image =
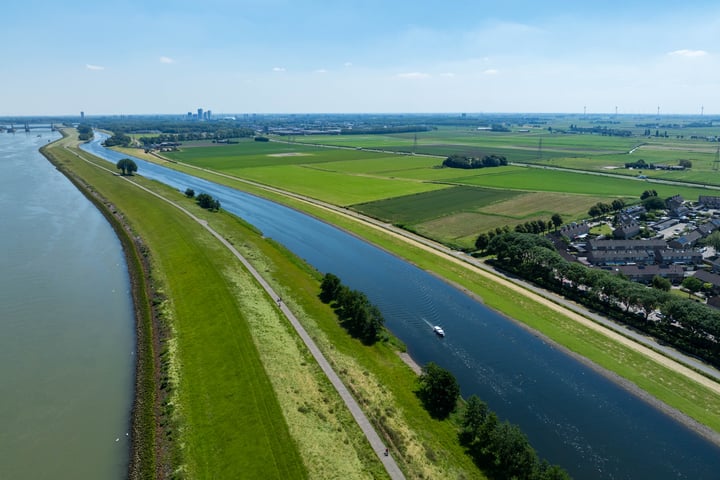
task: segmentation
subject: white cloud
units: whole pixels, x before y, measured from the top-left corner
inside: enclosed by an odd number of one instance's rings
[[[88,64],[86,64],[86,69],[95,71],[104,70],[105,68],[106,67],[96,65]]]
[[[699,50],[679,49],[681,50],[677,50],[667,53],[671,56],[692,57],[702,57],[708,54],[705,50]]]
[[[287,70],[283,67],[275,67],[271,70],[274,72],[284,72]]]
[[[327,73],[327,71],[328,70],[320,68],[322,69],[318,69],[314,71],[314,73],[318,73],[322,74],[323,73]]]
[[[166,64],[170,64],[175,63],[175,60],[169,57],[163,56],[161,56],[159,60],[160,62],[161,63]]]
[[[426,73],[418,72],[409,72],[405,73],[400,73],[396,75],[398,78],[413,79],[419,79],[428,78],[430,75]]]
[[[451,72],[443,72],[445,73],[440,73],[441,78],[442,77],[449,78],[455,77],[455,74]]]
[[[353,66],[352,62],[345,62],[344,65],[344,67],[351,67]]]
[[[485,69],[487,70],[483,71],[483,74],[488,75],[495,75],[499,74],[499,71],[496,69],[490,68],[492,69]]]

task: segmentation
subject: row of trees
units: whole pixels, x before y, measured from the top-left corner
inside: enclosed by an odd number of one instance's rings
[[[219,211],[221,206],[220,201],[214,198],[210,195],[206,193],[200,193],[196,199],[196,203],[202,208],[212,211]],[[186,196],[188,193],[186,190]]]
[[[515,225],[514,231],[520,233],[525,233],[542,234],[554,227],[556,231],[564,222],[560,214],[554,213],[549,221],[545,221],[541,219],[534,220]],[[510,232],[512,230],[506,225],[490,231],[479,234],[475,242],[475,246],[476,250],[484,251],[488,246],[491,239],[495,236]]]
[[[501,423],[495,413],[474,394],[468,400],[460,416],[459,441],[467,450],[474,462],[494,479],[561,480],[569,479],[567,473],[558,466],[550,466],[545,462],[541,462],[528,440],[518,426],[505,422]],[[430,361],[423,369],[418,381],[419,385],[417,394],[426,409],[434,418],[445,419],[456,409],[460,395],[460,386],[452,373]]]
[[[477,465],[490,474],[492,478],[504,479],[551,480],[563,480],[571,478],[561,467],[555,465],[551,466],[545,461],[541,461],[520,428],[505,421],[501,423],[496,414],[489,409],[487,405],[473,394],[467,401],[461,420],[461,429],[459,435],[460,442],[466,449]]]
[[[658,165],[647,163],[642,159],[640,159],[635,162],[625,162],[625,168],[630,169],[649,170],[653,170],[657,168],[662,169],[667,169],[667,167],[663,165],[658,166]],[[678,165],[687,169],[692,168],[692,161],[688,159],[678,159]]]
[[[678,297],[661,290],[630,281],[611,271],[586,267],[578,263],[565,260],[558,254],[550,241],[536,235],[509,232],[493,237],[486,252],[496,255],[496,262],[503,268],[556,292],[611,315],[616,319],[658,338],[674,347],[699,357],[712,364],[720,367],[720,312],[692,300]],[[662,314],[657,317],[650,315],[657,310]],[[657,281],[658,286],[665,282]]]
[[[107,147],[119,146],[124,147],[129,147],[132,142],[132,138],[127,135],[123,133],[116,133],[104,141],[103,145]]]
[[[595,218],[612,212],[616,212],[622,210],[625,206],[624,200],[620,199],[614,199],[610,204],[599,202],[594,205],[589,209],[588,213],[591,217]]]
[[[384,318],[377,306],[372,304],[364,293],[351,289],[342,283],[339,277],[331,273],[326,273],[322,280],[320,298],[324,303],[333,304],[342,326],[354,337],[360,339],[364,344],[372,345],[379,339],[384,325]]]
[[[505,156],[492,154],[493,155],[486,155],[480,158],[470,157],[462,155],[454,154],[445,159],[442,164],[445,167],[467,169],[473,169],[489,167],[506,166],[508,162]]]
[[[207,140],[224,140],[232,138],[241,138],[254,136],[254,131],[247,128],[231,128],[227,127],[209,131],[193,131],[181,133],[163,133],[156,136],[140,137],[138,140],[143,147],[147,147],[154,144],[158,144],[167,142],[174,143],[186,141]]]
[[[579,127],[575,124],[571,124],[569,128],[570,132],[578,133],[597,134],[603,136],[609,136],[632,137],[632,130],[610,128],[606,126]]]
[[[560,467],[549,467],[546,462],[539,462],[536,453],[518,427],[506,423],[500,424],[496,415],[476,397],[471,397],[463,414],[461,427],[458,432],[459,440],[480,467],[494,475],[493,478],[511,478],[535,480],[564,480],[569,478]],[[354,336],[368,345],[378,340],[385,321],[376,306],[372,305],[364,294],[350,289],[334,274],[326,273],[321,281],[319,298],[325,303],[333,303],[343,326]],[[423,369],[419,378],[416,394],[432,417],[440,420],[448,418],[457,408],[461,393],[459,384],[451,372],[430,361]],[[482,410],[481,418],[476,414]],[[483,405],[480,410],[476,405]]]

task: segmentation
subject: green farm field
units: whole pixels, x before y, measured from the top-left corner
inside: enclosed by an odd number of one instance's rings
[[[353,209],[390,223],[400,224],[427,237],[448,245],[464,249],[472,248],[479,232],[506,226],[512,226],[529,220],[542,218],[547,221],[555,213],[559,213],[567,221],[582,218],[590,207],[599,201],[607,200],[603,197],[585,196],[539,192],[526,192],[476,187],[459,186],[437,191],[405,196],[365,204],[353,205]]]
[[[501,190],[465,187],[454,187],[437,191],[394,198],[367,204],[354,205],[353,208],[366,214],[395,224],[416,223],[467,210],[476,210],[492,204],[508,200],[518,195],[518,193],[505,190]]]
[[[445,180],[453,183],[530,191],[540,191],[586,195],[601,196],[611,198],[639,199],[639,195],[645,190],[649,188],[655,189],[660,197],[665,197],[679,194],[688,199],[697,198],[698,194],[706,194],[703,188],[650,183],[636,178],[619,178],[615,176],[595,175],[557,170],[550,168],[516,167],[504,167],[500,169],[486,169],[471,177],[461,177]]]
[[[651,183],[636,178],[639,171],[624,169],[624,163],[642,158],[649,162],[677,164],[677,158],[690,158],[694,168],[683,172],[642,172],[652,178],[710,183],[719,173],[712,170],[712,143],[669,138],[621,137],[551,133],[545,128],[529,128],[522,132],[497,133],[466,128],[442,127],[434,131],[385,135],[347,135],[279,137],[269,143],[244,140],[237,144],[190,148],[164,155],[174,160],[282,189],[341,206],[349,206],[382,220],[403,225],[433,239],[464,248],[471,246],[478,233],[506,225],[510,226],[536,219],[547,219],[557,212],[567,221],[583,219],[592,205],[622,197],[628,204],[638,201],[642,191],[652,187],[662,198],[678,194],[691,201],[709,192],[705,188]],[[535,164],[538,168],[515,166],[474,170],[441,168],[443,157],[454,152],[488,152],[504,154],[515,161]],[[438,156],[389,153],[392,149],[409,150],[416,144],[418,150],[434,151]],[[452,186],[475,187],[476,191],[448,188]],[[556,168],[583,169],[589,173],[565,171]],[[489,206],[482,204],[489,195],[494,199]],[[537,148],[541,139],[543,149],[539,158]]]
[[[486,304],[497,309],[538,329],[569,348],[628,379],[677,408],[713,428],[718,426],[717,396],[696,386],[690,381],[672,373],[644,358],[614,344],[596,332],[587,331],[577,323],[568,319],[547,307],[533,304],[521,296],[508,295],[507,287],[501,286],[493,279],[484,279],[451,262],[442,261],[426,252],[366,225],[314,206],[309,206],[296,199],[290,198],[282,199],[275,192],[257,192],[301,209],[308,210],[314,215],[354,232],[415,263],[422,268],[430,270],[480,295]],[[595,199],[592,195],[576,195],[547,192],[522,192],[502,202],[489,204],[494,213],[507,215],[526,214],[531,207],[543,209],[548,195],[557,196],[556,204],[571,204],[576,198]],[[632,187],[627,193],[628,198],[637,198],[643,188],[666,188],[674,193],[677,187],[635,181],[627,179],[626,184]],[[206,172],[200,172],[204,177],[238,186],[238,182]],[[443,175],[451,173],[460,177],[462,172],[455,172],[448,169],[435,169]],[[681,193],[689,199],[693,196],[685,194],[694,190],[688,189]],[[609,196],[600,198],[613,198],[612,191]],[[468,176],[476,176],[474,171]],[[545,173],[541,168],[536,171]]]
[[[642,142],[635,138],[613,137],[604,137],[589,135],[567,135],[550,133],[546,129],[534,128],[526,132],[499,132],[479,131],[475,129],[452,127],[441,127],[434,131],[385,135],[335,135],[304,137],[296,137],[297,142],[332,145],[348,147],[410,152],[443,156],[454,154],[476,155],[499,154],[505,155],[510,162],[530,162],[565,156],[582,155],[596,155],[626,153]]]

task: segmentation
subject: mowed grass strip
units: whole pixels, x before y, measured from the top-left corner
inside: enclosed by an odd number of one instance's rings
[[[130,185],[120,178],[73,159],[73,168],[129,218],[134,228],[149,245],[155,265],[154,274],[158,276],[168,296],[177,352],[178,383],[174,408],[180,432],[173,432],[172,441],[181,446],[183,463],[178,469],[188,478],[305,478],[307,474],[295,442],[291,437],[272,385],[264,369],[243,312],[221,272],[230,265],[240,266],[205,230],[175,208]],[[136,177],[137,181],[158,188],[152,182]],[[106,168],[113,165],[97,160]],[[271,301],[260,297],[258,301]]]

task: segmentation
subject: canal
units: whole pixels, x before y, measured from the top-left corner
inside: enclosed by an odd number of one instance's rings
[[[519,425],[542,457],[565,468],[577,479],[715,479],[720,468],[720,449],[697,434],[629,392],[443,281],[353,236],[302,213],[242,192],[137,159],[140,175],[160,181],[182,191],[190,187],[197,193],[205,192],[220,200],[224,209],[243,218],[311,264],[321,272],[332,272],[353,288],[363,291],[382,311],[388,328],[406,344],[412,357],[421,364],[432,361],[454,372],[466,397],[475,393],[504,419]],[[114,163],[125,156],[100,146],[103,136],[82,148]],[[441,324],[447,333],[444,339],[437,338],[430,329],[433,324]]]

